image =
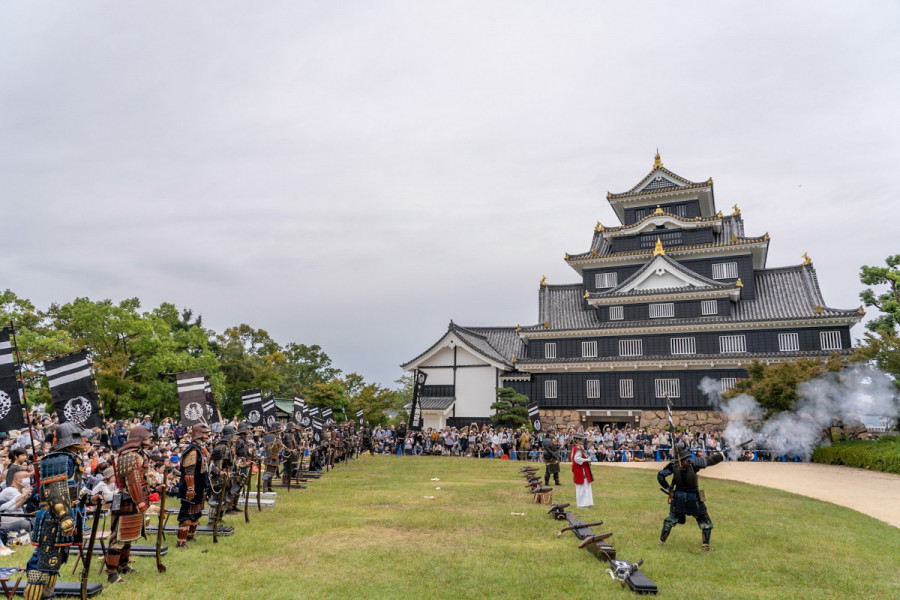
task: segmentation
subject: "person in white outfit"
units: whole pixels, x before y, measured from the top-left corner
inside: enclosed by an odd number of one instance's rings
[[[586,508],[594,505],[591,484],[593,480],[591,468],[591,460],[584,447],[584,441],[585,437],[582,432],[577,432],[574,436],[574,442],[572,453],[572,468],[576,492],[576,506],[579,508]]]

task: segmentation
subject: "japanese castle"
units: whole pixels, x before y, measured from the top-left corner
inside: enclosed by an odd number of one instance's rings
[[[673,399],[677,424],[717,426],[723,421],[699,386],[704,377],[716,380],[721,392],[730,388],[754,360],[766,363],[851,352],[850,328],[863,317],[862,309],[830,309],[822,297],[813,263],[806,254],[801,265],[767,268],[768,235],[745,236],[743,216],[736,204],[729,215],[716,208],[713,180],[692,182],[664,168],[658,152],[651,172],[627,192],[606,194],[621,225],[609,228],[597,222],[588,251],[565,255],[566,262],[580,276],[576,284],[552,285],[540,280],[537,324],[511,327],[466,327],[453,323],[438,341],[402,368],[428,374],[420,401],[426,427],[460,426],[489,421],[497,387],[510,387],[539,404],[543,423],[562,425],[619,422],[657,427],[665,417],[665,396]]]

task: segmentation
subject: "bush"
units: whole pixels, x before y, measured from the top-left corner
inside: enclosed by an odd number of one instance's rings
[[[836,443],[826,447],[819,447],[813,452],[812,461],[825,464],[844,465],[878,471],[900,474],[900,437],[892,435],[883,436],[875,441],[869,441],[859,440]]]

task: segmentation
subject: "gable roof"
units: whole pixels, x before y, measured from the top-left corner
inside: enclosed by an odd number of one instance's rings
[[[470,350],[489,361],[509,367],[513,367],[513,358],[524,355],[524,342],[518,335],[515,327],[466,327],[460,326],[451,321],[445,334],[429,348],[411,360],[400,366],[405,369],[417,361],[428,355],[441,346],[448,343],[448,338],[453,335]]]

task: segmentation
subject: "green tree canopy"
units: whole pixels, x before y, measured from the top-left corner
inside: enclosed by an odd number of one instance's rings
[[[491,406],[495,413],[491,418],[493,422],[499,426],[510,427],[516,428],[529,422],[527,408],[528,400],[527,396],[518,393],[511,388],[497,388],[497,399]]]
[[[818,359],[806,358],[769,365],[754,361],[748,368],[748,378],[738,380],[730,390],[722,395],[725,400],[744,394],[752,395],[769,415],[791,409],[798,398],[797,389],[799,384],[816,377],[827,371],[837,372],[846,365],[838,354],[833,354],[824,362]]]
[[[900,323],[900,268],[900,254],[887,257],[885,267],[862,266],[860,274],[861,282],[869,286],[887,286],[887,290],[876,295],[876,291],[870,288],[865,289],[860,296],[866,306],[875,306],[882,314],[867,323],[866,327],[872,331],[890,334],[896,334]]]

